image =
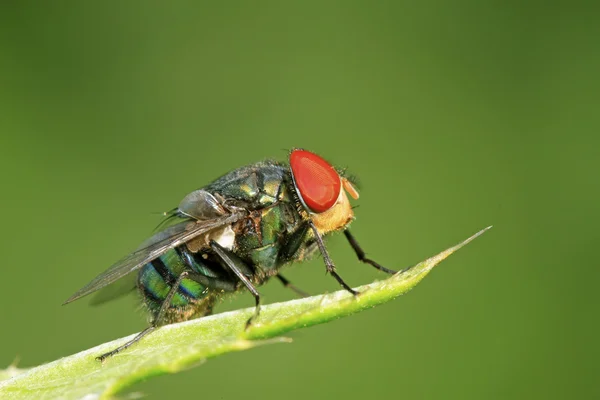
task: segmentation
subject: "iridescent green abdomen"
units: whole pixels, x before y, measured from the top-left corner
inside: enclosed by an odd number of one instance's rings
[[[181,251],[182,249],[177,248],[168,251],[143,267],[138,277],[138,286],[147,305],[152,314],[156,314],[178,276],[183,272],[190,269],[185,262]],[[187,310],[190,305],[199,305],[208,293],[207,287],[195,281],[188,279],[183,279],[171,302],[171,309],[182,312]],[[203,314],[199,308],[198,313]],[[210,307],[206,310],[209,311]]]

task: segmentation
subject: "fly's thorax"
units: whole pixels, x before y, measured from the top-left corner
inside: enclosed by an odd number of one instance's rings
[[[302,222],[302,218],[297,212],[293,203],[285,202],[278,202],[272,206],[257,210],[253,210],[247,217],[233,224],[232,228],[235,235],[235,242],[234,249],[244,252],[270,245],[278,244],[283,241],[290,234],[296,230],[299,222]]]
[[[236,169],[196,192],[202,192],[204,197],[211,196],[219,200],[224,208],[241,208],[246,211],[247,216],[229,225],[202,234],[185,244],[186,248],[193,253],[202,253],[209,250],[211,239],[215,241],[228,250],[230,250],[256,270],[257,274],[267,276],[290,258],[288,254],[289,250],[300,246],[298,237],[305,235],[294,234],[298,229],[298,224],[306,222],[298,212],[289,173],[286,167],[277,163],[267,161]]]
[[[266,161],[240,168],[229,173],[203,188],[206,191],[225,199],[228,204],[252,210],[257,210],[270,206],[279,201],[282,196],[281,192],[285,185],[286,175],[286,169],[279,164],[271,161]]]
[[[291,259],[304,240],[307,224],[297,212],[295,204],[291,201],[280,200],[271,206],[252,211],[249,216],[233,224],[233,229],[235,236],[234,252],[247,263],[253,267],[257,274],[268,276],[273,275],[276,270]]]

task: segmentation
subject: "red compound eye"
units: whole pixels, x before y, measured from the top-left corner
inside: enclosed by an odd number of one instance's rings
[[[305,150],[293,150],[290,156],[290,162],[291,170],[297,191],[303,203],[312,211],[316,213],[321,213],[331,208],[336,202],[339,196],[341,188],[341,180],[339,175],[335,169],[326,161],[315,154]]]

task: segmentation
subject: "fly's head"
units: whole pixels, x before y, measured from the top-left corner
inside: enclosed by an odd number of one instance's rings
[[[301,213],[308,219],[310,219],[318,231],[322,235],[329,232],[345,228],[352,220],[354,216],[347,194],[357,200],[358,192],[348,179],[340,175],[334,167],[321,157],[309,151],[300,149],[293,149],[290,154],[290,169],[295,192],[297,196]]]

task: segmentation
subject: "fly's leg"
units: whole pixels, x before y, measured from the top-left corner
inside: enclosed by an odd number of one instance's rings
[[[156,316],[149,327],[148,327],[142,331],[132,339],[124,344],[109,352],[103,354],[95,358],[101,362],[102,362],[107,358],[112,356],[126,349],[137,342],[145,336],[153,331],[157,328],[162,325],[165,314],[171,303],[173,297],[178,290],[182,280],[189,275],[189,271],[184,271],[179,276],[170,289],[161,306]]]
[[[353,289],[347,284],[344,281],[338,274],[334,265],[327,251],[322,238],[319,233],[315,225],[311,221],[309,223],[314,232],[317,244],[322,255],[325,263],[327,272],[331,274],[338,282],[343,288],[354,295],[358,295],[358,292]]]
[[[309,297],[309,294],[303,291],[295,286],[288,280],[280,274],[277,274],[276,277],[284,286],[285,287],[290,289],[295,292],[295,293],[301,297]]]
[[[113,350],[96,357],[97,360],[103,363],[106,359],[126,349],[137,342],[145,336],[155,330],[157,326],[150,325],[129,341]]]
[[[252,283],[242,271],[243,270],[249,271],[248,266],[234,254],[229,251],[213,240],[210,241],[210,246],[215,253],[221,258],[227,268],[233,272],[255,298],[255,311],[252,317],[250,317],[246,323],[246,330],[258,316],[260,312],[260,294]]]
[[[389,274],[394,274],[398,272],[391,269],[386,268],[374,261],[366,257],[366,255],[354,237],[347,228],[344,233],[348,241],[355,252],[359,260],[364,263],[368,264],[379,270]]]

